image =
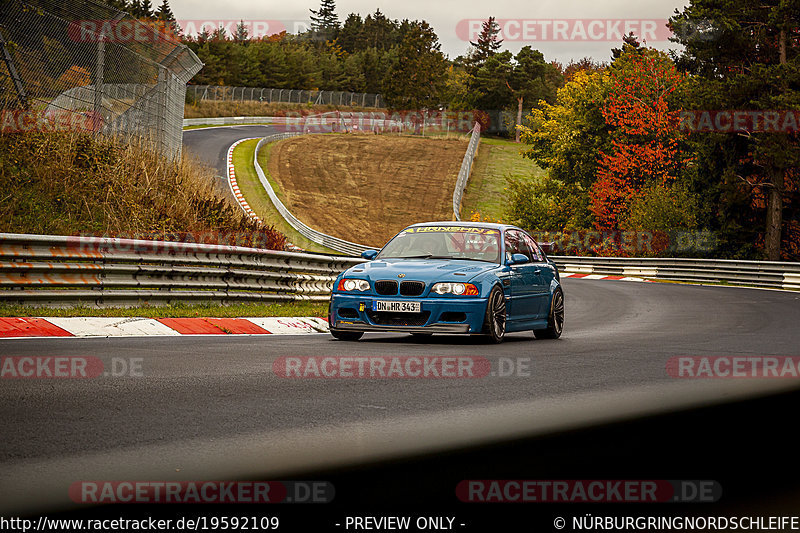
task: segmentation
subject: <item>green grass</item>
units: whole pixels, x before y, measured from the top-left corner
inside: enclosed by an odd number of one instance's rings
[[[505,190],[508,178],[538,179],[544,175],[544,171],[530,160],[522,157],[519,153],[526,145],[502,139],[487,137],[481,139],[477,156],[473,164],[473,169],[462,201],[461,218],[468,221],[472,213],[480,213],[482,217],[488,217],[494,220],[502,220],[505,212],[506,200]]]
[[[85,306],[66,308],[35,307],[7,304],[0,302],[0,316],[12,317],[127,317],[164,318],[207,317],[223,318],[236,317],[305,316],[323,317],[327,315],[327,303],[302,301],[270,304],[258,303],[245,303],[229,305],[203,304],[177,304],[162,306],[146,306],[127,308],[96,308]]]
[[[258,140],[254,139],[240,143],[233,151],[233,160],[237,182],[242,193],[250,206],[259,217],[267,224],[272,225],[286,236],[290,242],[299,247],[309,251],[323,253],[337,253],[304,237],[285,221],[275,208],[260,181],[253,165],[254,153]],[[279,187],[269,174],[267,163],[271,149],[274,143],[269,143],[263,147],[260,153],[259,162],[269,182],[278,196],[282,200]]]

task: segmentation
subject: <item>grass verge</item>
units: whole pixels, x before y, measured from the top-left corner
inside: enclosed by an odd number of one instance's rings
[[[299,247],[309,251],[324,253],[337,253],[308,239],[295,230],[278,212],[261,184],[253,164],[254,153],[258,140],[254,139],[240,143],[233,151],[233,160],[237,182],[242,193],[250,206],[265,223],[273,226],[287,237],[290,242]],[[259,161],[266,174],[268,180],[280,198],[280,190],[276,183],[271,179],[267,166],[270,151],[275,143],[269,143],[261,151]]]
[[[525,145],[502,139],[486,137],[481,139],[477,156],[473,164],[473,169],[462,201],[461,216],[462,220],[469,220],[473,213],[478,213],[483,217],[501,221],[505,215],[507,179],[537,179],[543,176],[545,172],[530,160],[522,157],[519,152]]]
[[[327,303],[302,301],[271,304],[255,303],[247,303],[228,305],[204,304],[197,305],[187,304],[176,304],[164,306],[148,306],[128,308],[98,308],[88,307],[56,308],[10,305],[0,302],[0,316],[7,317],[125,317],[170,318],[205,317],[225,318],[238,317],[308,316],[325,317],[327,313]]]

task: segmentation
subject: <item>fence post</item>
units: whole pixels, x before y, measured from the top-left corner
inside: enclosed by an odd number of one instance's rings
[[[104,74],[105,44],[105,34],[101,31],[98,40],[96,61],[94,87],[94,104],[95,120],[97,120],[97,116],[103,117],[102,100],[102,89]]]
[[[158,97],[157,104],[159,108],[159,114],[156,118],[156,143],[160,152],[165,154],[166,144],[166,131],[167,109],[168,73],[166,67],[159,65],[158,73],[157,90]]]
[[[28,106],[27,97],[22,81],[17,72],[15,65],[6,45],[6,41],[0,31],[0,47],[2,47],[3,58],[8,70],[22,108],[27,110]]]

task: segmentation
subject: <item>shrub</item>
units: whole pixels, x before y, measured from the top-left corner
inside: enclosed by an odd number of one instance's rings
[[[515,224],[531,231],[560,231],[589,228],[592,223],[591,216],[588,210],[589,193],[578,183],[566,184],[554,178],[547,176],[540,181],[509,179],[507,188],[508,202],[505,218]]]
[[[80,234],[141,236],[154,235],[180,235],[196,232],[222,232],[236,235],[236,240],[245,245],[253,244],[273,249],[283,249],[287,239],[278,231],[247,218],[240,208],[214,191],[214,171],[185,155],[180,161],[168,161],[156,153],[135,144],[83,133],[53,132],[0,134],[0,187],[4,198],[0,205],[0,232],[73,235]]]

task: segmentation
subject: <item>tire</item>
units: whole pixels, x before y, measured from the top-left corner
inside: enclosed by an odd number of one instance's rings
[[[489,340],[494,343],[502,343],[505,333],[507,314],[505,297],[502,290],[499,286],[495,286],[490,293],[488,300],[483,330]]]
[[[563,331],[564,317],[564,297],[561,289],[557,289],[554,293],[551,302],[551,306],[548,318],[548,326],[546,329],[534,330],[534,334],[537,339],[556,339],[560,337]]]
[[[330,332],[333,337],[338,340],[347,341],[357,341],[363,336],[364,332],[350,331],[339,331],[331,330]]]

